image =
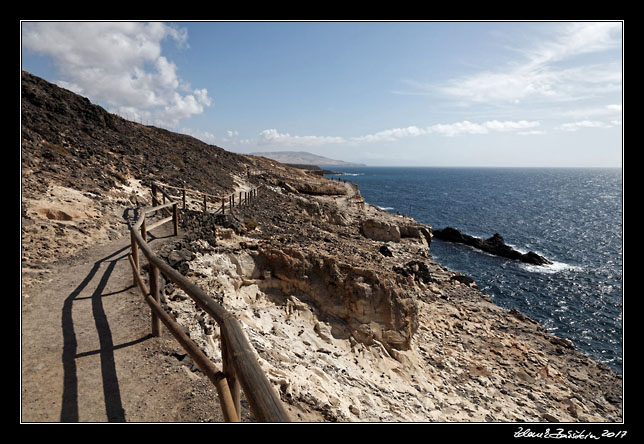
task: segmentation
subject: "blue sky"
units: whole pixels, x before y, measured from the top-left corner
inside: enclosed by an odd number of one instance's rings
[[[108,110],[134,120],[189,134],[233,152],[307,151],[327,157],[376,165],[427,166],[616,166],[622,165],[623,22],[88,22],[25,22],[21,23],[22,69],[83,95]]]

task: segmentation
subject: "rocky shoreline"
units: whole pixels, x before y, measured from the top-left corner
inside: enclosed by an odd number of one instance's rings
[[[218,194],[261,186],[259,198],[223,217],[200,213],[200,199],[189,200],[187,210],[181,212],[181,237],[165,241],[158,254],[225,306],[242,324],[268,378],[299,421],[421,422],[617,422],[622,421],[622,379],[613,370],[578,351],[571,342],[551,335],[543,326],[515,310],[505,311],[479,290],[471,278],[449,270],[431,258],[431,244],[435,230],[408,217],[391,214],[365,203],[356,187],[259,157],[235,155],[184,136],[122,120],[69,92],[23,73],[22,218],[23,286],[56,270],[56,262],[98,242],[127,235],[128,218],[135,207],[150,204],[149,185],[153,181]],[[221,365],[217,327],[175,286],[163,282],[163,304],[214,362]],[[183,362],[192,378],[203,377],[187,362]]]
[[[495,305],[470,278],[446,269],[430,257],[431,228],[405,217],[395,216],[362,203],[358,195],[328,198],[291,193],[286,187],[265,189],[261,201],[235,212],[229,229],[211,225],[219,239],[214,247],[197,239],[183,244],[180,248],[191,251],[190,259],[184,262],[186,273],[235,314],[245,327],[264,367],[283,400],[297,407],[303,419],[317,413],[326,421],[551,422],[613,422],[621,419],[621,376],[575,349],[572,343],[549,334],[543,326],[515,310],[506,311]],[[215,360],[219,353],[214,346],[210,351]],[[216,339],[216,327],[207,330]],[[217,344],[216,340],[204,339],[204,343]]]

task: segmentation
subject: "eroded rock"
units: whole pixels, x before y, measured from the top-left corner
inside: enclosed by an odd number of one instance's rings
[[[374,219],[365,219],[360,224],[360,229],[362,234],[366,237],[373,240],[385,242],[400,242],[401,238],[400,229],[398,225]]]

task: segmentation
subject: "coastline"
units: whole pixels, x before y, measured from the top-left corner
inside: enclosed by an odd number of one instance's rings
[[[502,235],[508,246],[523,254],[533,251],[551,261],[552,265],[534,266],[489,255],[485,251],[442,241],[435,236],[433,255],[444,265],[473,277],[497,304],[508,309],[514,307],[542,323],[552,332],[572,340],[582,351],[622,373],[623,339],[623,184],[620,168],[465,168],[348,168],[342,171],[358,174],[354,179],[367,200],[395,212],[410,214],[418,220],[432,225],[436,229],[449,226],[457,227],[463,233],[487,240],[495,231]]]
[[[347,196],[294,193],[295,181],[284,187],[276,186],[267,190],[270,209],[280,209],[281,216],[252,206],[235,215],[236,223],[223,233],[217,248],[204,247],[187,265],[200,282],[214,287],[218,298],[233,311],[247,328],[260,361],[284,400],[293,405],[300,418],[311,420],[375,422],[389,421],[474,422],[615,422],[621,420],[621,376],[577,350],[571,342],[550,334],[543,326],[518,311],[501,309],[467,277],[447,269],[431,258],[431,240],[419,230],[432,228],[365,203],[356,187],[346,182]],[[252,231],[243,227],[244,218],[252,218],[257,225]],[[225,270],[221,276],[211,272],[213,263]]]

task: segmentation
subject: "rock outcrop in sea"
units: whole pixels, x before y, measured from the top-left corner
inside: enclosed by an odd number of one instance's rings
[[[534,265],[548,265],[553,263],[541,255],[530,251],[524,254],[518,251],[506,244],[502,236],[497,233],[486,239],[481,239],[465,234],[454,228],[450,227],[442,229],[434,229],[433,234],[436,238],[446,241],[464,244],[478,249],[494,255],[523,262]]]
[[[65,90],[23,72],[22,119],[22,235],[24,280],[41,278],[28,270],[38,264],[54,267],[57,260],[108,238],[128,236],[127,217],[135,206],[152,204],[148,186],[153,182],[216,194],[260,187],[257,198],[223,217],[201,213],[201,198],[189,196],[186,210],[180,212],[180,237],[166,240],[157,254],[223,304],[242,325],[270,382],[298,421],[527,422],[619,422],[622,418],[622,376],[578,351],[570,341],[552,335],[543,326],[518,311],[502,309],[468,277],[445,268],[431,257],[431,242],[437,231],[408,217],[391,214],[365,203],[356,186],[331,180],[261,157],[237,155],[185,136],[123,120]],[[180,289],[162,281],[162,304],[216,364],[221,365],[218,328]],[[197,379],[204,377],[185,361],[188,376]]]

